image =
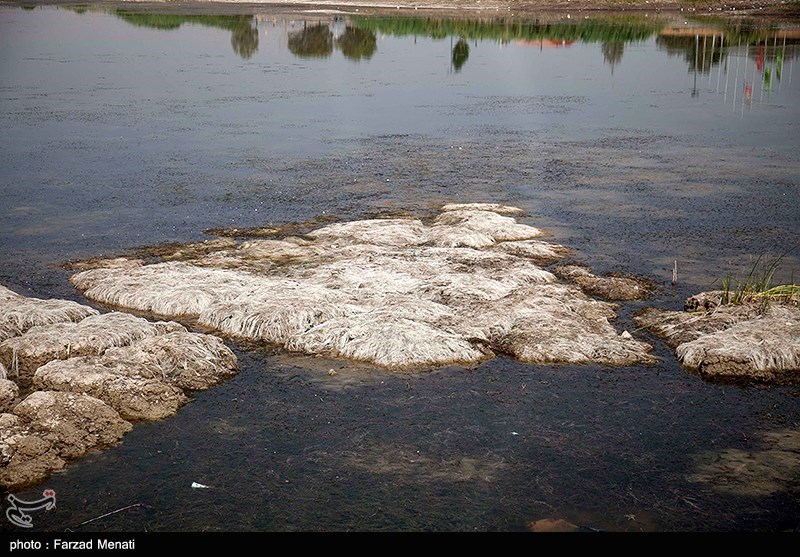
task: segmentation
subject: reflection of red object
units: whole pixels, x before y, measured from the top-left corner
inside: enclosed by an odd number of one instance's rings
[[[745,88],[745,99],[749,101],[752,97],[752,85],[747,85],[746,83]]]
[[[554,48],[567,47],[571,46],[574,42],[574,40],[564,40],[560,41],[546,40],[533,41],[519,40],[515,43],[524,46],[528,46],[541,48]]]
[[[759,45],[757,52],[756,60],[756,64],[758,71],[762,71],[763,70],[764,62],[764,47],[763,45]]]

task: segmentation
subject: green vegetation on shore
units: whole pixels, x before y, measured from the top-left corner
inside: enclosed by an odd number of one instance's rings
[[[751,266],[747,276],[743,279],[738,279],[729,273],[722,281],[722,304],[739,304],[756,299],[766,305],[773,300],[795,303],[800,303],[800,285],[793,284],[773,285],[774,276],[782,259],[792,250],[788,251],[771,261],[766,260],[762,253]]]

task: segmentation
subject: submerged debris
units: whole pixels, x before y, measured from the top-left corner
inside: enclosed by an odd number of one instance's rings
[[[290,350],[359,360],[395,369],[432,367],[455,363],[469,364],[488,358],[499,350],[529,362],[600,363],[619,365],[653,362],[647,344],[619,335],[609,321],[615,318],[614,305],[592,299],[571,285],[555,284],[556,276],[536,265],[566,256],[566,248],[535,239],[542,232],[505,215],[521,212],[517,208],[488,204],[448,205],[429,225],[412,218],[374,219],[336,223],[306,232],[304,238],[252,239],[212,251],[203,250],[193,259],[91,269],[75,274],[71,280],[88,298],[104,304],[178,318],[196,318],[199,324],[235,337],[279,344]]]
[[[800,431],[786,429],[762,433],[759,437],[759,449],[751,451],[730,448],[717,452],[706,452],[698,455],[696,472],[689,476],[690,481],[710,484],[716,490],[728,493],[745,496],[769,496],[782,491],[800,492]]]
[[[548,518],[542,519],[530,523],[529,529],[533,532],[576,532],[580,530],[580,527],[563,519],[557,519]]]
[[[345,460],[349,467],[366,471],[374,475],[389,475],[394,483],[419,485],[431,482],[494,482],[508,465],[503,460],[492,455],[482,455],[478,457],[463,455],[453,455],[449,458],[436,457],[407,446],[388,443],[376,443],[345,454]]]
[[[686,312],[674,312],[651,308],[642,312],[634,318],[637,324],[664,338],[669,345],[675,348],[678,359],[685,367],[707,378],[738,380],[772,381],[796,377],[800,372],[800,307],[773,301],[768,307],[756,301],[739,304],[721,304],[717,293],[700,293],[685,302]],[[701,307],[702,311],[691,311]]]

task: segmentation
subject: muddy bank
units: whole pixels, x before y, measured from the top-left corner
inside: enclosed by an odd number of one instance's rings
[[[724,293],[718,291],[701,293],[687,299],[683,313],[654,308],[645,309],[634,318],[636,323],[663,338],[675,349],[678,360],[684,367],[708,379],[769,381],[796,380],[800,374],[800,308],[795,298],[769,299],[755,295],[739,303],[723,303]]]
[[[183,326],[173,322],[155,322],[119,312],[101,314],[92,308],[64,300],[37,300],[3,289],[4,299],[0,318],[14,336],[0,342],[0,405],[0,485],[13,489],[41,480],[92,449],[114,445],[132,426],[130,421],[162,419],[172,415],[189,400],[188,392],[209,388],[236,373],[236,358],[220,339],[212,336],[188,332]]]
[[[336,223],[309,231],[303,236],[266,238],[244,239],[231,248],[229,243],[204,244],[202,249],[177,248],[176,252],[195,255],[176,260],[167,253],[159,263],[112,260],[109,265],[76,273],[71,280],[89,299],[111,306],[177,318],[197,319],[200,325],[234,337],[277,344],[291,351],[363,361],[392,369],[428,369],[450,364],[472,365],[502,352],[529,363],[599,363],[609,365],[652,363],[648,345],[616,331],[611,322],[616,316],[615,305],[590,298],[574,285],[562,284],[541,265],[559,260],[568,253],[565,247],[540,241],[541,230],[512,218],[522,210],[493,204],[446,205],[430,223],[412,218],[371,219]]]
[[[118,413],[105,403],[88,395],[37,390],[15,407],[12,413],[0,414],[0,485],[9,488],[19,487],[42,480],[53,472],[64,468],[68,460],[78,458],[92,449],[113,445],[132,428],[131,424],[120,417]]]

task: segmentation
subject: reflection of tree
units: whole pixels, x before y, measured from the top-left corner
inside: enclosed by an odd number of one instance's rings
[[[460,38],[453,48],[452,55],[452,61],[455,71],[458,72],[467,60],[469,56],[469,46],[464,38]]]
[[[232,32],[231,43],[234,51],[244,59],[248,59],[259,49],[258,30],[253,26],[253,16],[225,16],[203,15],[153,14],[144,14],[134,13],[122,10],[112,12],[118,17],[133,25],[152,29],[167,30],[175,30],[186,24],[191,24],[228,30]]]
[[[720,64],[728,54],[720,46],[720,38],[716,39],[712,49],[712,36],[681,36],[660,34],[656,39],[656,44],[658,48],[666,51],[669,56],[682,56],[688,65],[690,73],[696,71],[703,73],[709,73],[712,67]]]
[[[377,49],[376,38],[375,33],[347,25],[343,33],[337,38],[336,42],[343,55],[349,59],[357,61],[361,59],[370,59]]]
[[[232,31],[231,42],[234,51],[245,60],[251,58],[258,49],[259,44],[258,29],[247,24],[237,28]]]
[[[605,42],[600,46],[604,57],[604,61],[610,65],[613,73],[614,67],[622,60],[624,52],[624,42]]]
[[[322,24],[318,24],[310,27],[305,27],[301,31],[290,33],[288,40],[288,48],[295,56],[310,58],[324,58],[330,56],[333,50],[333,34],[330,30],[328,25]]]

